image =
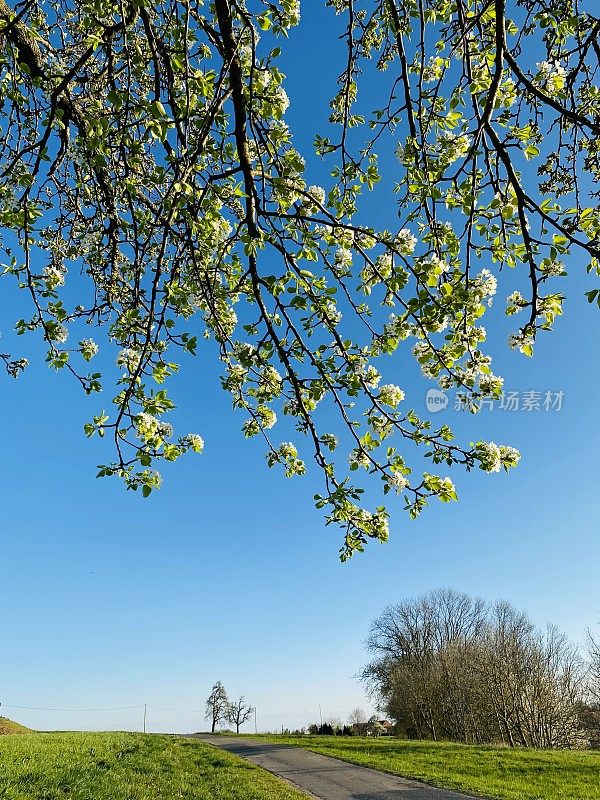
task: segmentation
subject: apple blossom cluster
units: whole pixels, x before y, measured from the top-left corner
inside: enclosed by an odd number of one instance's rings
[[[271,407],[264,405],[258,405],[254,412],[254,416],[244,423],[244,432],[247,437],[251,437],[256,435],[265,430],[273,428],[277,421],[277,416]]]
[[[335,522],[347,528],[346,539],[347,549],[342,552],[342,560],[346,560],[354,551],[362,551],[364,547],[364,537],[373,538],[385,543],[389,537],[389,516],[385,509],[381,507],[374,512],[370,512],[358,506],[349,500],[345,499],[341,501],[332,503],[332,509],[327,516],[328,522]],[[327,505],[325,501],[321,500],[316,504],[320,507]]]
[[[553,259],[542,259],[540,266],[542,272],[545,277],[558,277],[565,274],[565,270],[563,262]]]
[[[394,268],[394,257],[391,251],[387,250],[377,256],[375,262],[367,261],[360,274],[362,282],[362,292],[367,295],[371,294],[373,287],[386,282],[390,277]]]
[[[92,339],[87,338],[79,342],[80,351],[85,361],[90,361],[93,357],[97,355],[99,350],[97,343]]]
[[[0,221],[7,232],[2,268],[33,298],[31,317],[16,322],[17,334],[40,329],[49,346],[47,363],[75,375],[86,393],[100,392],[104,378],[85,366],[92,360],[114,380],[112,411],[99,413],[83,428],[87,436],[112,437],[114,457],[98,474],[115,475],[146,496],[161,484],[156,465],[205,448],[201,435],[177,435],[167,420],[176,404],[165,387],[203,347],[221,360],[221,380],[247,437],[261,436],[270,468],[278,465],[287,477],[302,476],[310,463],[320,470],[324,487],[316,503],[345,533],[343,557],[389,535],[387,508],[370,509],[365,488],[390,496],[415,517],[433,500],[456,501],[455,483],[447,476],[413,470],[412,451],[423,451],[432,464],[497,471],[517,466],[518,451],[489,441],[462,446],[448,425],[434,423],[396,384],[399,359],[412,353],[425,380],[466,393],[473,411],[504,388],[486,348],[495,331],[485,318],[502,281],[508,316],[521,312],[522,328],[511,335],[508,346],[531,356],[537,332],[549,330],[562,310],[563,296],[554,288],[573,250],[584,253],[589,273],[600,275],[600,211],[591,187],[600,177],[600,95],[594,62],[595,21],[570,1],[525,4],[509,1],[491,8],[481,0],[467,0],[464,18],[448,0],[431,0],[421,18],[413,0],[369,4],[330,0],[339,41],[347,48],[324,130],[314,132],[315,151],[323,161],[323,186],[295,145],[280,51],[301,14],[298,0],[249,5],[219,0],[206,4],[133,4],[132,17],[101,0],[93,8],[74,1],[68,15],[56,0],[46,7],[25,5],[2,31],[8,52],[21,54],[0,64],[0,97],[4,105],[0,179]],[[364,73],[376,67],[382,83],[377,92],[364,92]],[[0,354],[10,375],[26,362]],[[87,326],[104,326],[95,338],[83,338]],[[275,429],[297,443],[272,440]],[[531,53],[547,53],[533,69]],[[394,148],[398,160],[378,162]]]
[[[400,254],[407,256],[413,253],[417,244],[417,239],[408,228],[402,228],[396,235],[394,239],[394,243]]]
[[[300,21],[300,0],[278,0],[278,5],[281,10],[282,18],[282,28],[289,28],[297,26]]]
[[[262,370],[259,377],[259,381],[256,390],[256,397],[260,400],[269,401],[280,396],[282,391],[282,378],[278,370],[272,365],[267,365]]]
[[[448,477],[441,477],[428,473],[424,473],[423,478],[423,484],[425,488],[435,494],[442,502],[446,502],[457,499],[456,490],[453,481]]]
[[[484,471],[489,472],[499,472],[501,468],[507,469],[517,466],[520,459],[520,453],[514,448],[510,446],[497,445],[493,442],[485,442],[481,441],[476,444],[474,454],[479,463],[480,468]]]
[[[169,424],[158,419],[154,416],[146,412],[142,412],[136,416],[136,425],[138,436],[146,442],[158,442],[172,436],[173,432],[173,427]]]
[[[402,473],[398,472],[392,472],[387,478],[388,485],[394,489],[399,494],[408,487],[410,486],[410,482]]]
[[[472,142],[472,138],[467,134],[457,134],[451,131],[444,131],[440,136],[439,140],[440,152],[440,158],[444,165],[452,164],[459,159],[465,157],[471,148]]]
[[[531,355],[533,350],[535,339],[531,330],[528,326],[510,335],[508,341],[509,348],[513,350],[516,349],[527,355]]]
[[[353,260],[353,255],[352,251],[348,248],[344,247],[338,247],[335,253],[335,262],[336,266],[344,268],[352,266]]]
[[[487,269],[483,269],[475,278],[470,287],[472,291],[480,296],[482,300],[487,298],[488,305],[491,305],[493,296],[496,294],[497,288],[497,278]]]
[[[50,264],[45,266],[44,271],[44,277],[47,287],[51,290],[64,285],[67,271],[66,267],[62,264]]]
[[[372,463],[367,452],[365,452],[362,448],[358,448],[351,451],[348,456],[348,461],[351,469],[354,470],[360,467],[368,470],[372,467]]]
[[[325,204],[326,200],[326,193],[323,187],[312,185],[306,189],[306,195],[301,198],[303,209],[306,213],[313,214],[317,213]]]
[[[439,256],[435,253],[430,253],[429,255],[421,257],[416,260],[415,267],[424,282],[429,285],[436,285],[439,278],[448,271],[450,267],[447,261]]]
[[[499,84],[496,97],[496,101],[498,105],[506,109],[511,108],[516,103],[518,96],[517,83],[511,78],[504,80]]]
[[[284,465],[286,478],[305,474],[306,470],[304,462],[298,458],[298,451],[295,445],[290,442],[283,442],[278,448],[270,450],[267,455],[267,463],[270,468],[276,463]]]
[[[51,342],[61,344],[66,342],[69,334],[68,330],[64,324],[52,321],[46,323],[46,333]]]
[[[116,361],[117,366],[125,368],[128,372],[133,373],[138,369],[142,354],[130,347],[126,347],[119,351]]]
[[[405,392],[399,387],[392,384],[387,384],[380,387],[379,388],[378,400],[383,404],[394,408],[400,404],[405,398]]]
[[[191,433],[183,437],[183,442],[184,446],[188,447],[197,453],[201,453],[204,448],[204,440],[199,434]]]
[[[432,83],[438,81],[443,76],[446,66],[446,60],[437,56],[431,56],[420,72],[424,83]]]
[[[563,66],[557,61],[554,62],[542,61],[536,64],[538,71],[536,79],[548,93],[553,94],[561,91],[565,85],[567,73]]]

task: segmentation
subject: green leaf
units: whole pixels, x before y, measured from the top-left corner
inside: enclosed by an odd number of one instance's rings
[[[265,12],[261,14],[256,18],[261,29],[265,31],[269,30],[272,26],[272,21],[269,15],[269,12]]]

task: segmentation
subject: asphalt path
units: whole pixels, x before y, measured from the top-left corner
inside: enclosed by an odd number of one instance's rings
[[[251,739],[197,734],[192,736],[242,757],[278,776],[313,797],[323,800],[475,800],[466,795],[448,790],[435,788],[419,782],[398,777],[291,746],[281,745]]]

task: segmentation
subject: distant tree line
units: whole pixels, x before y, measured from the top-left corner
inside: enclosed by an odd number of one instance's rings
[[[527,615],[503,600],[492,604],[451,590],[437,591],[390,606],[372,623],[367,643],[372,658],[362,676],[382,712],[395,720],[395,733],[411,738],[459,741],[469,743],[503,743],[511,747],[564,748],[600,745],[600,642],[589,636],[589,658],[584,658],[579,650],[554,626],[538,631]]]
[[[236,701],[230,701],[226,690],[222,682],[219,679],[213,686],[210,694],[206,701],[205,708],[205,718],[211,723],[211,732],[214,733],[217,727],[226,721],[234,726],[238,734],[242,725],[249,720],[255,709],[247,703],[243,694]]]

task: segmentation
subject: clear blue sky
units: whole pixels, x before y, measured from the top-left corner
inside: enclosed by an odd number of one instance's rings
[[[508,326],[498,306],[495,323],[487,324],[507,390],[564,391],[561,412],[484,412],[475,418],[448,409],[438,415],[469,440],[485,438],[517,446],[524,454],[520,468],[507,476],[454,473],[461,502],[433,507],[412,524],[396,504],[389,545],[372,544],[366,553],[343,565],[338,562],[339,531],[325,527],[310,498],[320,487],[314,476],[289,482],[265,467],[261,445],[243,440],[209,353],[201,350],[175,388],[180,428],[200,432],[207,442],[204,456],[189,457],[164,470],[164,487],[147,501],[124,490],[117,481],[95,481],[95,467],[106,455],[99,443],[85,441],[81,426],[103,403],[81,397],[72,382],[37,365],[16,382],[2,378],[1,525],[0,597],[2,641],[0,699],[5,705],[86,710],[149,704],[148,730],[187,731],[204,727],[202,714],[167,709],[201,709],[213,681],[220,678],[233,695],[244,693],[258,708],[259,729],[303,725],[323,716],[345,717],[354,706],[370,707],[355,676],[367,659],[362,645],[370,621],[387,603],[444,585],[491,599],[503,596],[529,612],[537,624],[556,623],[578,642],[600,614],[598,512],[598,408],[600,388],[597,365],[598,312],[584,301],[583,291],[592,286],[576,258],[563,285],[569,298],[555,334],[542,338],[533,361],[506,350]],[[303,151],[324,119],[338,66],[332,11],[305,12],[303,25],[292,37],[285,65],[292,104],[288,117]],[[57,712],[5,708],[4,714],[36,728],[140,728],[142,709]],[[390,375],[412,395],[416,409],[424,412],[427,384],[411,370]],[[5,294],[0,299],[3,332],[15,315]],[[396,213],[390,198],[376,212],[392,226]],[[323,180],[316,167],[309,180]],[[509,293],[501,283],[499,300]]]

